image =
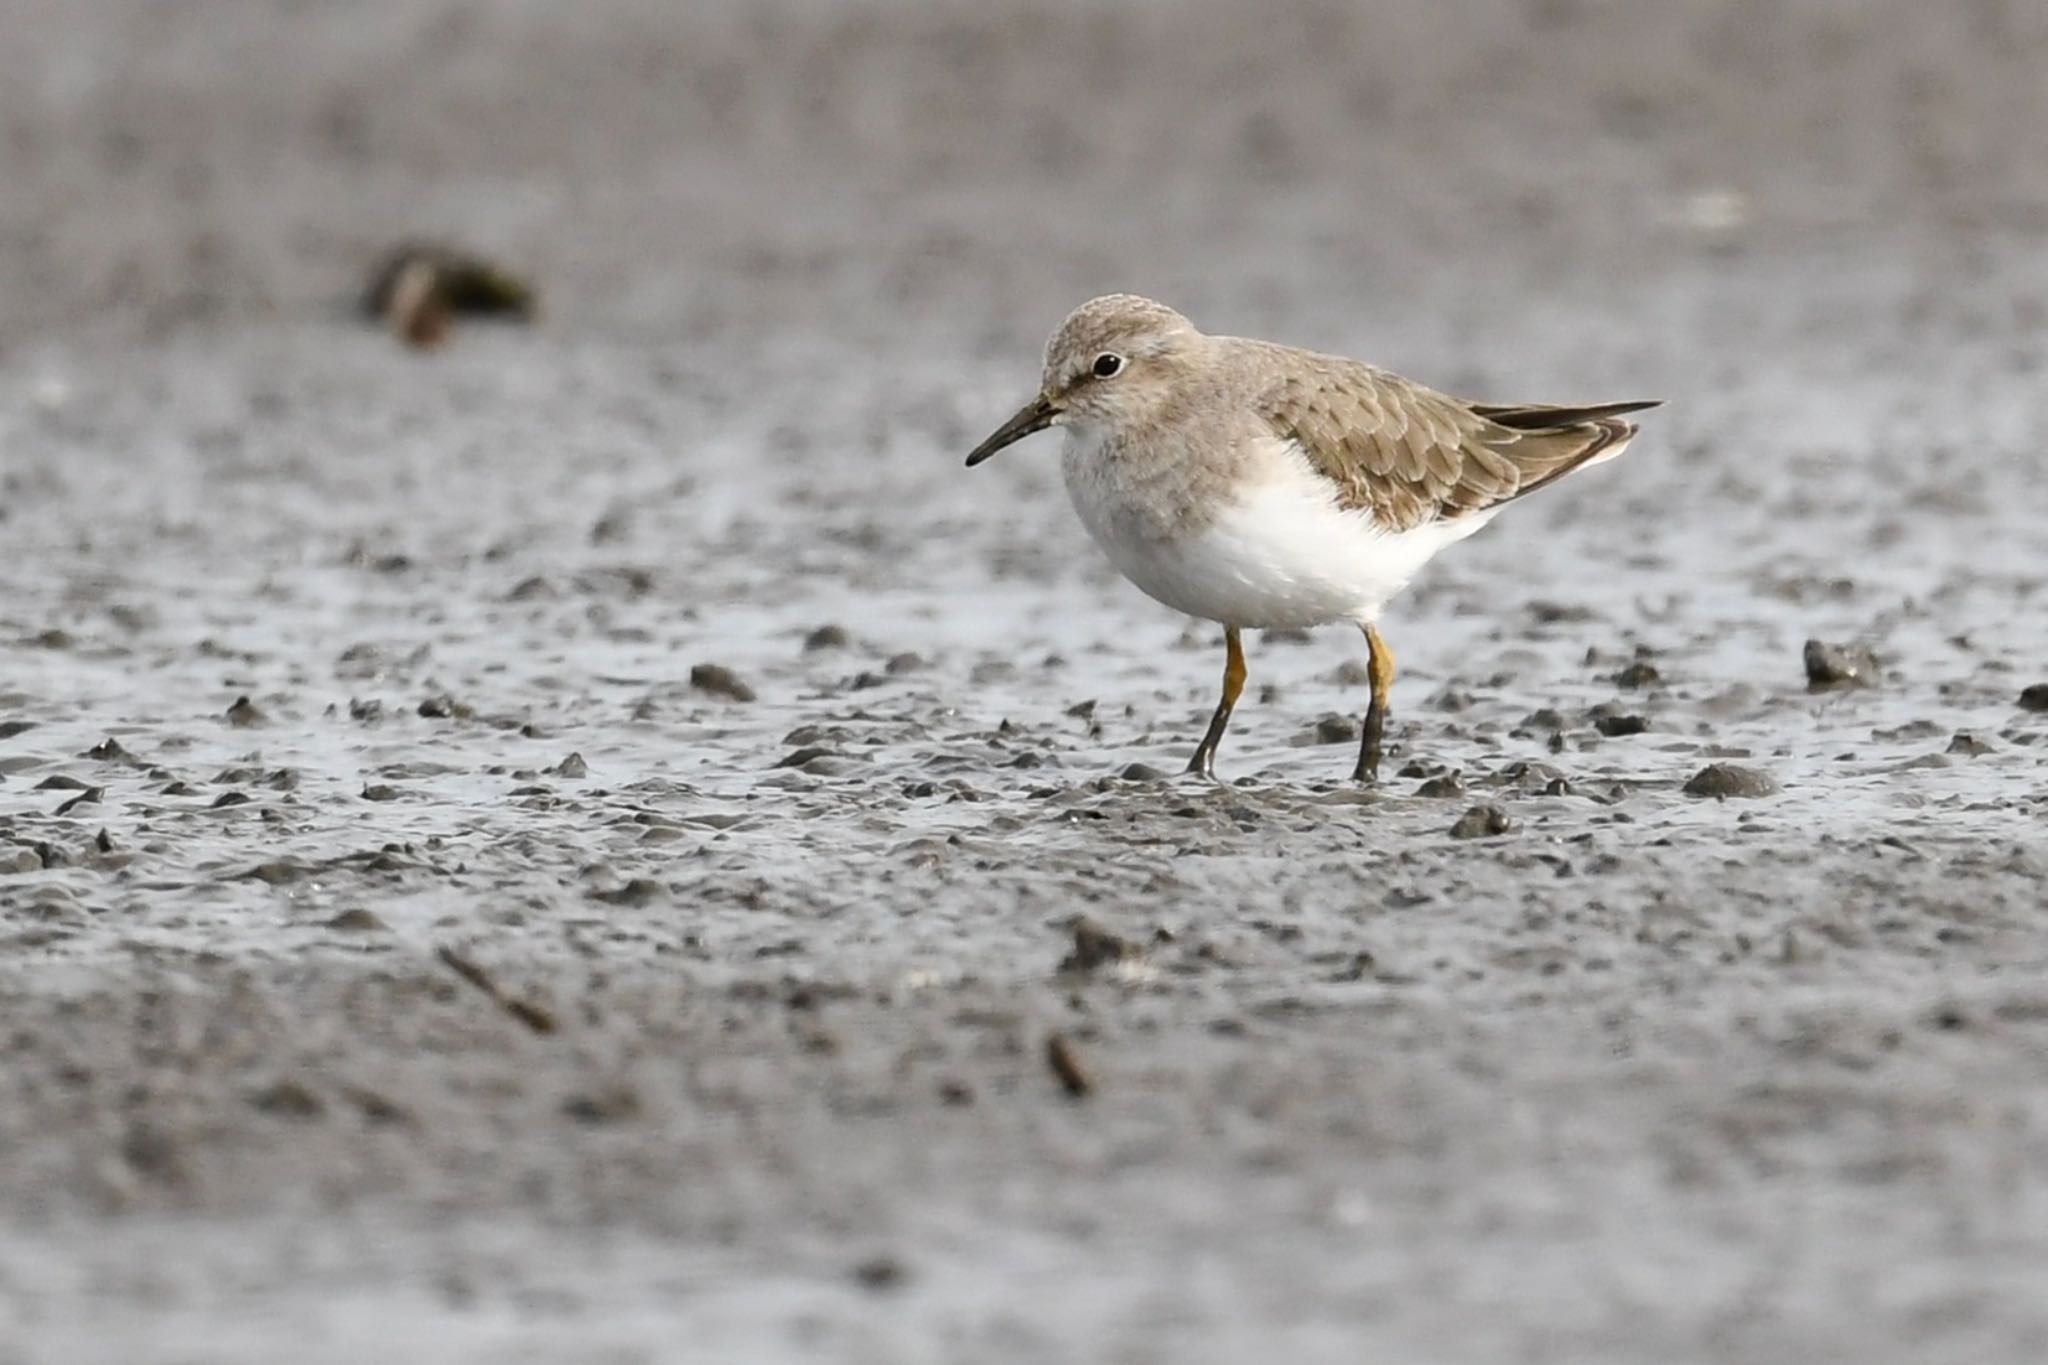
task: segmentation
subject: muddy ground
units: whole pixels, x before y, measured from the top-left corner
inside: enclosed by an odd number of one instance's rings
[[[2047,715],[2019,703],[2048,673],[2043,367],[2048,348],[2048,14],[2029,2],[1300,5],[869,2],[272,5],[5,0],[0,116],[0,1361],[1020,1360],[2037,1361],[2048,1351]],[[1221,786],[1177,778],[1221,669],[1216,631],[1154,606],[1107,571],[1063,501],[1050,437],[968,474],[960,455],[1031,390],[1041,339],[1071,303],[1112,287],[1161,295],[1206,325],[1364,355],[1442,386],[1493,399],[1667,398],[1627,457],[1519,507],[1430,569],[1385,625],[1401,659],[1390,781],[1370,793],[1341,782],[1365,688],[1354,634],[1258,639]],[[470,242],[530,271],[545,295],[537,327],[470,326],[421,355],[348,312],[380,248],[422,232]],[[1807,639],[1874,650],[1874,685],[1808,690]],[[1761,771],[1772,794],[1725,800],[1684,790],[1711,763]],[[1074,1098],[1047,1059],[1057,1037],[1089,1086]],[[1476,806],[1497,807],[1506,832],[1451,837]],[[1076,956],[1077,915],[1114,942]]]

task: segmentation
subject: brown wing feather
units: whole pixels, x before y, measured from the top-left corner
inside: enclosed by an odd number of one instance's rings
[[[1498,424],[1521,430],[1528,430],[1581,424],[1653,408],[1660,405],[1660,399],[1577,406],[1532,404],[1512,405],[1470,404],[1470,410]]]
[[[1439,519],[1452,519],[1499,505],[1545,485],[1634,435],[1637,428],[1616,415],[1655,405],[1651,402],[1572,407],[1470,405],[1362,363],[1318,356],[1288,366],[1261,397],[1260,410],[1276,432],[1298,442],[1318,468],[1338,485],[1343,506],[1368,510],[1388,530],[1405,530]]]

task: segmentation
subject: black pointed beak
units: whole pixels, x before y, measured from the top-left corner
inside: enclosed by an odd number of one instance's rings
[[[1045,429],[1053,424],[1060,411],[1048,397],[1041,395],[1028,404],[1002,425],[966,457],[966,466],[972,467],[984,461],[1002,449],[1029,435]]]

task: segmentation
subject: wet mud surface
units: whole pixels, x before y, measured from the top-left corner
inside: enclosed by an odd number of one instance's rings
[[[2029,1360],[2048,1350],[2048,997],[2044,443],[2048,224],[2046,25],[2029,7],[1481,5],[1460,16],[1134,5],[601,5],[561,11],[386,3],[355,13],[14,1],[4,16],[49,38],[0,57],[11,118],[0,207],[0,677],[0,1359],[358,1360],[402,1333],[416,1359],[1228,1360],[1278,1346],[1292,1359]],[[1151,604],[1107,570],[1064,504],[1051,437],[967,473],[963,452],[1030,390],[1042,336],[1073,301],[1115,287],[1162,295],[1205,325],[1364,355],[1447,388],[1498,399],[1666,397],[1626,457],[1520,506],[1432,567],[1383,624],[1401,663],[1383,785],[1347,783],[1366,680],[1354,632],[1250,637],[1251,683],[1211,784],[1177,776],[1215,698],[1221,635]],[[464,324],[419,353],[353,315],[354,291],[390,241],[425,231],[472,242],[534,276],[535,326]]]

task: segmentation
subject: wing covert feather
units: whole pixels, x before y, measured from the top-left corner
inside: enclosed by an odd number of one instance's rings
[[[1632,436],[1637,428],[1617,415],[1654,404],[1611,404],[1586,407],[1470,405],[1363,363],[1299,352],[1291,354],[1256,400],[1259,413],[1276,433],[1297,442],[1317,468],[1337,485],[1343,506],[1366,510],[1390,532],[1487,510],[1550,482]]]

